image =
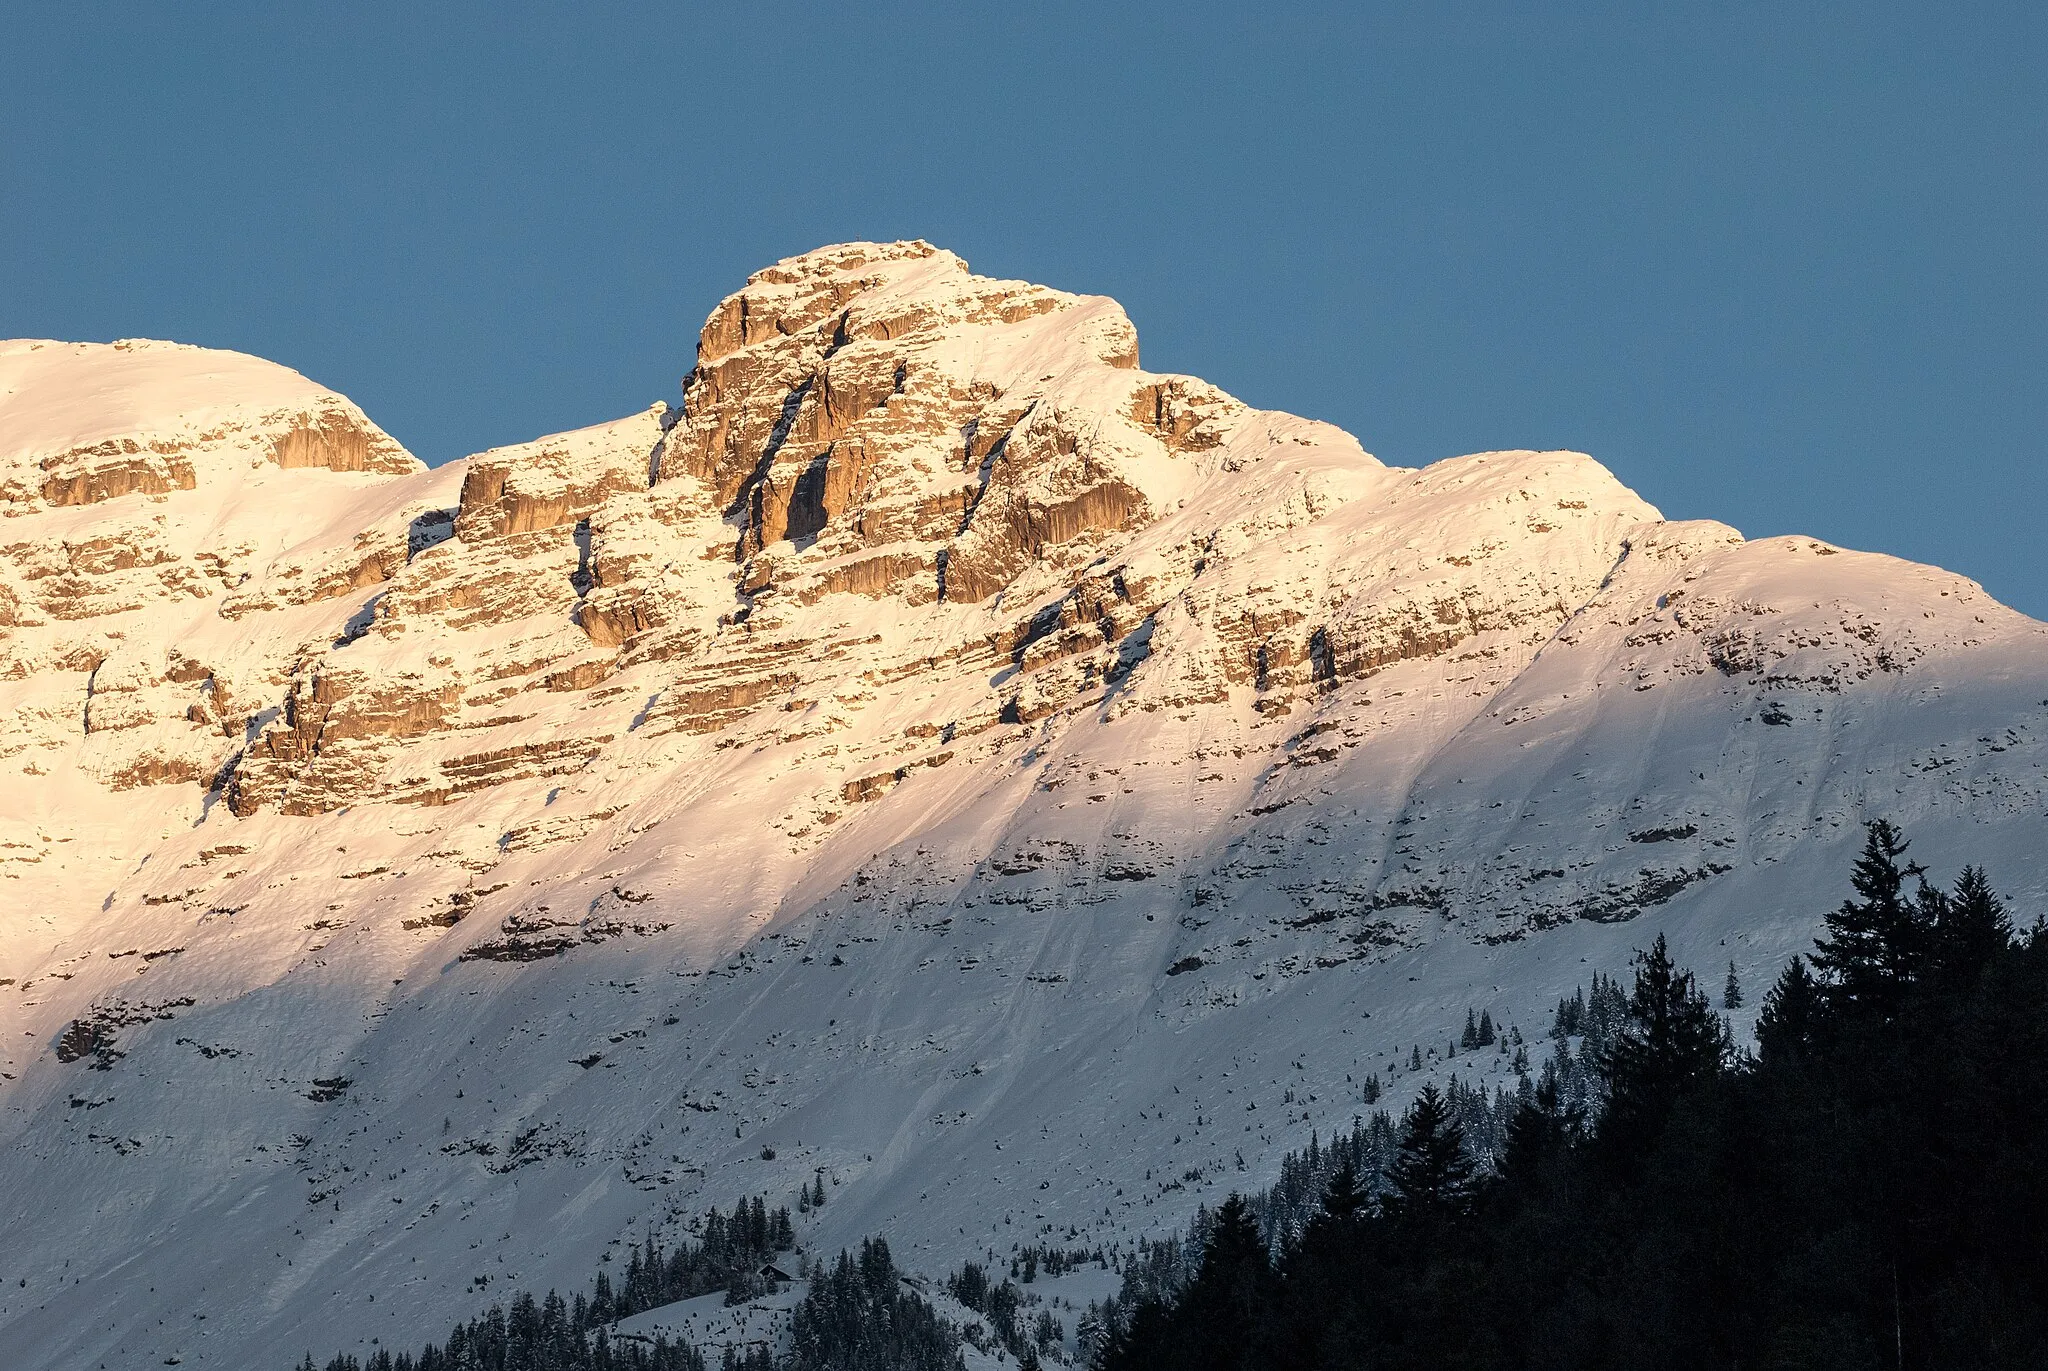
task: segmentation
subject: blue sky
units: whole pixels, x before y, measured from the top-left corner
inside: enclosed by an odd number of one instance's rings
[[[984,271],[1118,297],[1138,324],[1147,367],[1194,372],[1253,402],[1341,423],[1384,460],[1410,465],[1489,447],[1572,447],[1591,452],[1672,517],[1719,517],[1754,535],[1795,531],[1954,567],[2020,608],[2048,617],[2043,435],[2048,426],[2048,6],[1450,4],[1425,6],[1169,5],[6,5],[0,34],[0,335],[167,337],[261,353],[344,391],[430,462],[611,417],[675,396],[704,314],[754,268],[833,240],[924,236]]]

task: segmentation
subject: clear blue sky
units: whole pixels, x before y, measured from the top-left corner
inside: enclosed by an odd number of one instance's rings
[[[1589,450],[1672,517],[1721,517],[1753,535],[1795,531],[1953,566],[2026,611],[2047,617],[2048,5],[1839,4],[919,5],[44,4],[0,0],[0,335],[166,337],[265,354],[344,391],[429,462],[626,413],[676,394],[704,314],[755,267],[829,241],[925,236],[985,271],[1116,296],[1137,322],[1148,367],[1197,373],[1251,401],[1341,423],[1384,459],[1406,465],[1498,446]]]

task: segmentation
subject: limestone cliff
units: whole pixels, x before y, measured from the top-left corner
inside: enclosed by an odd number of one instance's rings
[[[1142,371],[1134,328],[1114,301],[975,276],[952,254],[920,243],[838,245],[775,264],[710,311],[679,392],[627,417],[425,470],[345,399],[271,362],[166,343],[0,343],[0,1177],[9,1243],[50,1269],[0,1266],[0,1341],[23,1368],[181,1361],[282,1365],[366,1331],[409,1342],[507,1285],[569,1288],[621,1236],[665,1229],[683,1210],[831,1176],[835,1198],[803,1235],[822,1250],[880,1229],[926,1271],[1023,1240],[1110,1243],[1172,1225],[1365,1107],[1353,1076],[1455,1030],[1473,1004],[1535,1032],[1550,1002],[1660,931],[1692,965],[1768,977],[1834,901],[1863,817],[1896,819],[1938,868],[1978,860],[2020,902],[2048,892],[2048,630],[1938,568],[1662,516],[1585,455],[1502,451],[1392,469],[1329,424],[1249,408],[1198,379]]]

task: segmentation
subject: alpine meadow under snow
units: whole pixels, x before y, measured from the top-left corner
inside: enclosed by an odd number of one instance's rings
[[[1938,871],[1980,862],[2018,910],[2048,895],[2048,629],[1938,568],[1660,515],[1586,455],[1504,451],[1391,469],[1328,424],[1249,408],[1198,379],[1142,371],[1135,329],[1114,301],[974,276],[956,256],[920,242],[832,246],[767,268],[711,312],[677,403],[428,470],[346,399],[272,362],[164,342],[0,342],[0,1338],[10,1368],[296,1364],[301,1354],[415,1345],[516,1289],[568,1291],[709,1208],[764,1194],[818,1255],[885,1233],[897,1267],[931,1278],[1035,1244],[1093,1249],[1181,1231],[1198,1205],[1272,1184],[1287,1152],[1446,1083],[1514,1085],[1508,1052],[1457,1048],[1470,1011],[1538,1042],[1559,1000],[1663,933],[1677,962],[1749,985],[1749,1008],[1837,901],[1869,818],[1895,821]]]

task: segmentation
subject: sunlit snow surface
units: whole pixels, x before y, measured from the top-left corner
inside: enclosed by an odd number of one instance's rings
[[[419,549],[420,516],[455,506],[465,464],[411,474],[277,468],[261,456],[318,387],[256,359],[178,350],[178,373],[128,381],[73,346],[30,369],[0,344],[0,465],[15,472],[0,590],[30,606],[53,575],[79,578],[79,617],[12,613],[0,713],[0,1341],[8,1367],[294,1364],[301,1354],[413,1345],[519,1288],[583,1290],[607,1251],[750,1193],[783,1204],[822,1170],[831,1198],[799,1231],[814,1253],[886,1232],[901,1266],[931,1276],[1029,1241],[1093,1247],[1179,1226],[1198,1202],[1271,1180],[1282,1153],[1367,1111],[1357,1085],[1376,1071],[1401,1106],[1412,1044],[1437,1053],[1429,1071],[1513,1083],[1498,1053],[1443,1059],[1471,1006],[1538,1039],[1555,1000],[1661,933],[1715,987],[1732,960],[1755,1000],[1843,891],[1864,818],[1892,817],[1939,876],[1975,860],[2029,918],[2043,895],[2048,631],[1939,569],[1659,516],[1584,456],[1492,453],[1409,471],[1384,468],[1327,425],[1245,410],[1217,449],[1182,454],[1126,443],[1155,513],[1100,556],[1179,587],[1141,625],[1088,655],[986,664],[945,654],[1064,596],[1090,566],[1035,571],[990,603],[831,595],[789,610],[776,631],[813,643],[779,691],[708,733],[646,725],[695,658],[628,663],[594,693],[537,689],[418,737],[374,784],[504,739],[606,735],[587,764],[421,803],[374,797],[323,814],[231,813],[204,781],[111,787],[136,756],[206,761],[260,738],[304,662],[362,660],[394,682],[459,672],[473,653],[577,633],[558,609],[459,630],[443,619],[363,634],[378,595],[422,597],[410,577],[504,556],[504,580],[569,577],[569,529],[534,562],[458,538]],[[1444,643],[1280,690],[1220,668],[1245,620],[1295,610],[1293,630],[1439,623]],[[195,487],[55,508],[33,496],[47,454],[129,433],[192,439]],[[212,669],[248,734],[186,727],[162,705],[173,651]],[[232,544],[234,574],[103,605],[104,586]],[[1086,301],[1014,347],[1034,376],[1116,322]],[[96,573],[49,560],[113,528],[164,550],[165,562]],[[396,536],[403,575],[293,602],[298,592]],[[667,571],[716,614],[732,610],[734,571],[687,546]],[[1107,665],[1005,723],[988,701],[1091,659]],[[638,453],[660,437],[660,409],[576,441]],[[89,704],[126,670],[133,726],[88,730]],[[524,962],[471,956],[544,928],[568,950]],[[98,1014],[106,1038],[60,1063],[66,1026]],[[247,391],[245,430],[187,418]],[[1115,378],[1077,369],[1074,407]],[[886,772],[872,799],[843,788]]]

